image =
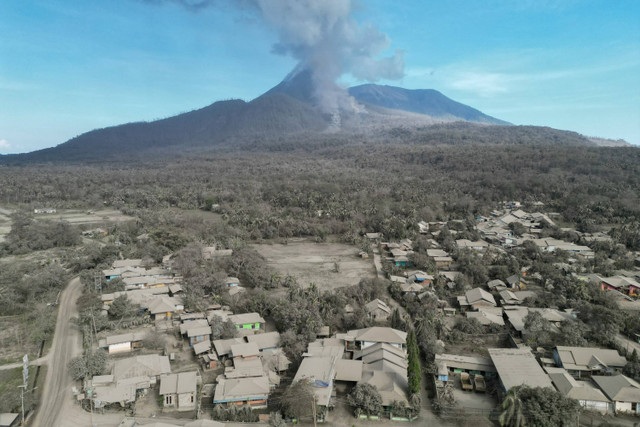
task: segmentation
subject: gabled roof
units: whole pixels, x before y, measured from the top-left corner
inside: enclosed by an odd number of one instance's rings
[[[336,361],[335,368],[335,379],[339,381],[359,382],[362,377],[363,366],[363,362],[358,360],[340,359]]]
[[[245,337],[248,343],[255,343],[260,351],[266,349],[275,348],[279,347],[280,343],[280,335],[277,331],[253,335]]]
[[[465,293],[466,298],[469,305],[472,305],[483,301],[495,306],[497,305],[495,299],[492,294],[488,293],[488,292],[481,288],[475,288],[470,290]]]
[[[245,358],[259,355],[259,349],[256,343],[243,343],[241,344],[237,344],[231,345],[231,352],[234,358],[241,357]]]
[[[502,287],[502,289],[506,289],[507,286],[506,285],[503,281],[499,279],[494,279],[496,280],[492,280],[487,283],[487,287],[492,290],[495,289],[500,290]]]
[[[516,386],[525,385],[532,387],[553,387],[548,375],[542,369],[528,347],[522,348],[496,349],[488,349],[490,357],[497,370],[503,385],[507,391]]]
[[[142,355],[124,359],[116,360],[113,369],[113,375],[116,382],[127,378],[147,376],[148,377],[171,373],[171,370],[168,356],[152,355]]]
[[[162,395],[171,394],[194,393],[195,395],[197,388],[197,374],[196,370],[191,372],[185,372],[176,374],[172,374],[161,377],[160,382],[160,389],[159,394]]]
[[[411,282],[409,283],[404,283],[400,285],[402,291],[407,293],[412,292],[420,292],[424,289],[422,285],[418,283]]]
[[[181,304],[181,301],[176,297],[157,296],[149,302],[148,309],[151,314],[168,313],[176,311],[176,306]]]
[[[200,355],[200,354],[209,352],[211,349],[211,341],[207,340],[200,342],[193,345],[194,354],[196,355]]]
[[[625,358],[619,354],[617,350],[606,349],[587,347],[577,347],[557,346],[556,349],[563,367],[568,370],[591,370],[610,367],[621,368],[625,366],[627,362]]]
[[[246,324],[253,323],[265,323],[265,321],[259,314],[254,312],[255,313],[247,313],[231,315],[228,316],[228,319],[232,321],[236,325]]]
[[[246,359],[238,358],[234,358],[234,367],[227,367],[225,370],[225,377],[228,379],[234,378],[257,377],[263,376],[265,374],[262,362],[259,358]]]
[[[226,379],[220,378],[215,390],[214,399],[214,403],[221,403],[229,401],[242,401],[250,399],[262,399],[267,398],[270,390],[269,380],[267,376],[258,377],[231,379]]]
[[[379,342],[383,342],[395,344],[405,344],[406,342],[407,333],[387,327],[372,327],[368,328],[348,331],[346,336],[351,337],[357,341]]]
[[[475,312],[466,312],[466,317],[470,319],[476,319],[481,325],[486,326],[492,324],[496,324],[502,326],[505,324],[502,315],[486,310],[480,310]]]
[[[213,341],[213,345],[215,349],[218,356],[223,356],[231,354],[231,346],[233,345],[246,343],[243,338],[233,338],[231,339],[217,340]]]
[[[19,415],[18,413],[0,413],[0,426],[5,427],[3,426],[8,426],[12,425]]]
[[[372,301],[365,305],[365,309],[369,312],[375,311],[376,310],[380,310],[390,315],[391,311],[391,310],[387,304],[383,301],[379,299],[376,299]]]
[[[181,334],[186,334],[189,330],[204,327],[209,327],[209,323],[206,318],[201,318],[199,319],[191,320],[184,322],[180,325],[180,330]]]
[[[567,397],[578,400],[594,401],[599,402],[610,402],[610,400],[598,389],[588,382],[582,381],[576,381],[564,368],[546,368],[549,376],[557,390]]]
[[[389,406],[393,403],[391,402],[398,401],[408,405],[407,396],[408,384],[406,376],[393,372],[387,372],[376,370],[368,370],[365,365],[362,378],[362,383],[366,383],[375,386],[382,398],[382,406]]]
[[[210,326],[206,325],[208,326],[201,326],[193,328],[189,328],[187,331],[187,335],[189,338],[199,336],[207,336],[212,334],[212,330]]]
[[[640,384],[637,382],[623,375],[617,375],[613,376],[593,376],[592,379],[609,398],[614,401],[633,402],[640,403]]]
[[[146,335],[144,331],[139,331],[141,332],[130,333],[115,335],[107,336],[104,341],[105,345],[106,346],[110,345],[123,343],[127,342],[131,342],[142,341]],[[102,340],[99,341],[102,342]]]

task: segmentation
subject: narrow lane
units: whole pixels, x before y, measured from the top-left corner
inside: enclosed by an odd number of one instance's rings
[[[71,318],[78,315],[76,303],[82,292],[82,286],[80,280],[76,277],[70,281],[65,290],[61,293],[55,332],[51,348],[48,355],[48,369],[43,388],[42,401],[37,412],[33,425],[37,427],[56,427],[62,424],[58,422],[61,409],[66,400],[70,400],[72,394],[71,389],[72,383],[67,367],[70,359],[82,353],[81,336],[76,325],[71,322]]]

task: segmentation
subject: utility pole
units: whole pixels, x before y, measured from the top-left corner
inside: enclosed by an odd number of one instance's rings
[[[28,356],[26,353],[23,357],[23,384],[17,387],[21,387],[21,406],[22,420],[21,425],[25,426],[24,396],[24,392],[28,385],[29,363]]]
[[[312,407],[313,419],[314,427],[317,427],[317,412],[316,414],[317,408],[316,401],[316,397],[315,393],[312,392],[313,397],[312,402]]]

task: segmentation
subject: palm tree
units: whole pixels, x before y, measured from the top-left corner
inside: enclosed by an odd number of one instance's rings
[[[506,395],[503,401],[502,406],[503,411],[501,413],[499,419],[500,425],[504,427],[520,427],[525,426],[525,418],[523,408],[523,403],[518,394],[518,388],[514,386]]]

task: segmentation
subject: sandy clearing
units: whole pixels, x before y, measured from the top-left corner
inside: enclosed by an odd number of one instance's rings
[[[295,277],[300,285],[305,287],[312,283],[316,284],[321,290],[328,290],[348,286],[357,285],[362,278],[375,278],[375,269],[370,259],[362,259],[358,257],[359,250],[353,246],[336,243],[316,243],[305,240],[292,240],[287,245],[279,244],[257,244],[252,246],[266,258],[270,266],[283,276],[288,275]],[[339,272],[335,272],[335,262],[339,263]]]

